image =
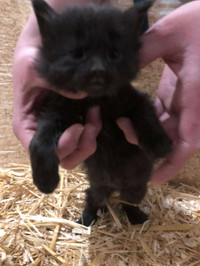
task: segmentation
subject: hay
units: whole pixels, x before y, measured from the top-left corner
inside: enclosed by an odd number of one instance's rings
[[[79,225],[75,222],[81,214],[84,203],[84,191],[88,184],[84,172],[80,168],[73,171],[61,171],[61,180],[59,188],[51,195],[43,195],[32,185],[31,171],[28,165],[14,165],[8,169],[0,169],[0,202],[1,206],[0,213],[1,218],[0,227],[0,259],[1,265],[104,265],[143,265],[200,265],[200,186],[193,187],[186,185],[166,184],[159,188],[152,187],[149,183],[147,195],[141,206],[149,215],[149,220],[142,225],[131,226],[119,206],[120,199],[115,195],[108,205],[109,212],[102,214],[96,225],[89,228]]]

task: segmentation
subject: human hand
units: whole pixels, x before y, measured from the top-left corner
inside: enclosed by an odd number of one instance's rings
[[[35,106],[41,103],[43,99],[50,89],[52,89],[43,79],[39,78],[34,68],[34,61],[36,50],[34,49],[26,49],[28,50],[23,52],[23,56],[16,58],[13,71],[14,91],[14,96],[15,100],[14,102],[13,125],[14,132],[25,148],[28,152],[30,142],[37,128],[37,119],[35,115]],[[87,114],[86,125],[76,124],[67,129],[62,135],[58,143],[57,153],[60,160],[61,166],[67,169],[71,169],[73,168],[92,154],[96,148],[96,137],[101,127],[100,115],[98,108],[91,108]],[[74,98],[83,97],[83,95],[76,95],[68,94],[67,97]]]
[[[42,103],[43,98],[48,94],[49,90],[55,90],[55,88],[51,87],[46,81],[39,77],[34,67],[38,52],[38,48],[40,41],[39,31],[34,14],[31,15],[18,41],[15,51],[13,70],[14,103],[13,120],[13,129],[15,134],[27,151],[28,151],[30,142],[37,128],[37,119],[35,113],[35,107]],[[73,125],[64,132],[59,140],[57,152],[61,166],[67,169],[71,169],[90,156],[96,150],[96,137],[101,128],[101,123],[99,109],[96,107],[89,109],[87,116],[86,123],[85,125],[77,124]],[[87,95],[84,93],[74,94],[70,93],[58,92],[69,98],[78,99],[83,98]],[[60,0],[60,6],[56,4],[58,8],[70,1]],[[53,5],[56,2],[52,0],[48,1]],[[79,0],[83,3],[90,0]]]
[[[163,183],[173,178],[183,166],[200,147],[200,122],[199,118],[200,114],[200,78],[199,74],[200,64],[200,54],[199,50],[200,44],[200,22],[199,18],[200,8],[200,1],[194,1],[194,2],[184,5],[159,21],[146,32],[143,37],[143,46],[141,50],[141,67],[143,67],[157,58],[162,57],[166,64],[158,89],[157,98],[155,102],[157,113],[163,126],[174,143],[173,151],[152,175],[152,180],[153,184],[158,185]],[[130,143],[137,143],[136,135],[129,121],[125,118],[120,118],[117,122],[119,126],[124,132],[127,139]]]

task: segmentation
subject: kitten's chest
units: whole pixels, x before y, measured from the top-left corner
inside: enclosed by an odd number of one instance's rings
[[[86,116],[87,118],[87,113],[90,108],[96,106],[100,106],[100,114],[103,125],[110,125],[116,123],[116,119],[122,116],[126,116],[129,111],[130,110],[134,111],[134,105],[135,99],[129,95],[125,93],[117,95],[113,97],[89,98],[90,97],[80,100],[76,100],[68,99],[56,93],[51,93],[44,106],[43,112],[54,113],[59,113],[61,118],[66,122],[68,126],[72,124],[77,123],[85,124],[87,121]]]
[[[130,106],[133,106],[133,102],[129,99],[124,99],[116,97],[114,98],[89,99],[85,99],[80,101],[68,101],[63,104],[62,116],[66,116],[68,113],[70,117],[74,117],[74,119],[81,123],[85,124],[87,119],[87,114],[90,108],[93,107],[98,106],[100,109],[100,113],[101,119],[103,124],[107,123],[109,124],[116,121],[116,119],[122,116],[126,115],[127,111],[133,107]]]
[[[112,121],[114,121],[115,122],[117,118],[124,116],[126,116],[129,111],[130,110],[134,111],[134,103],[133,99],[125,96],[126,97],[120,97],[120,95],[113,98],[103,99],[100,104],[101,113],[102,121],[106,122],[106,121],[110,123]]]

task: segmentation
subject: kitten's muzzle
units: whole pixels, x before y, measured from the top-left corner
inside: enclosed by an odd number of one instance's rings
[[[96,80],[94,80],[90,82],[88,86],[87,92],[92,96],[97,97],[103,95],[105,91],[105,82]]]
[[[101,65],[98,64],[92,67],[94,68],[91,69],[91,73],[88,84],[88,90],[89,94],[91,94],[95,96],[103,95],[104,93],[106,81],[105,83],[105,69],[102,68]]]
[[[98,97],[104,95],[106,90],[105,91],[106,83],[106,69],[102,59],[97,56],[95,57],[94,57],[91,63],[90,72],[90,76],[88,82],[88,86],[87,91],[90,95],[94,97]]]
[[[90,69],[90,81],[89,81],[91,85],[104,85],[105,81],[105,72],[106,70],[104,65],[101,59],[97,57],[94,57]]]
[[[92,61],[91,68],[90,66],[90,71],[91,75],[101,75],[105,74],[105,67],[102,61],[99,57],[94,57]]]

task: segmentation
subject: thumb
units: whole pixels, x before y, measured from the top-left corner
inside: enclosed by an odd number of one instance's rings
[[[181,38],[177,38],[177,32],[179,32],[180,31],[177,26],[175,22],[175,15],[173,11],[171,14],[161,19],[149,28],[141,38],[142,46],[140,52],[140,67],[142,68],[153,61],[158,58],[166,58],[170,55],[170,59],[173,54],[176,54],[176,51],[179,45],[179,39]]]
[[[154,25],[143,35],[141,39],[142,43],[142,47],[140,51],[140,67],[142,68],[156,59],[156,58],[163,57],[166,51],[166,46],[167,46],[165,42],[167,38],[166,37],[167,34],[165,29],[160,21]]]
[[[159,167],[153,174],[152,179],[152,184],[158,185],[163,183],[173,178],[180,170],[189,159],[199,150],[200,146],[199,136],[200,134],[200,127],[199,116],[200,112],[199,108],[200,104],[199,75],[198,77],[194,71],[196,66],[193,60],[189,66],[184,68],[181,73],[181,79],[177,82],[176,91],[173,98],[172,107],[171,111],[175,114],[178,120],[177,123],[177,139],[174,143],[173,151]]]

